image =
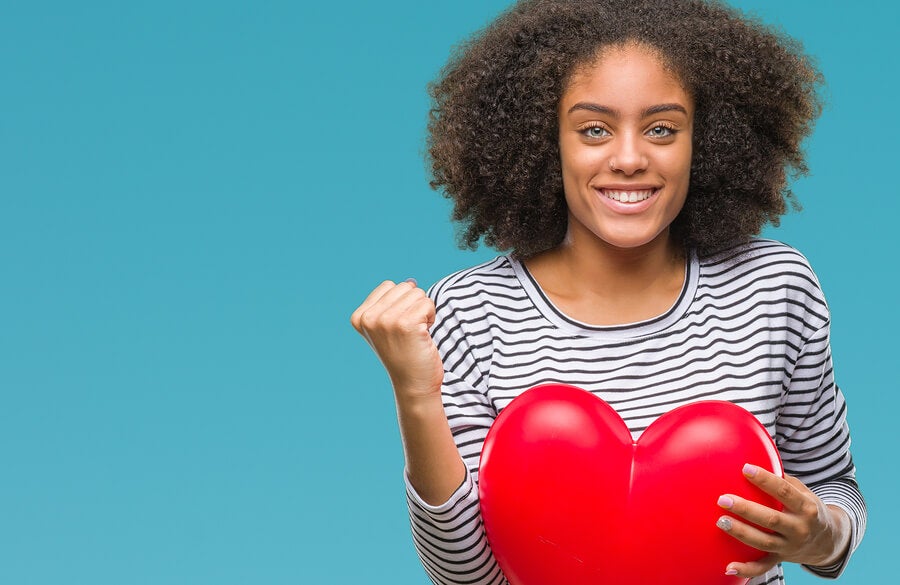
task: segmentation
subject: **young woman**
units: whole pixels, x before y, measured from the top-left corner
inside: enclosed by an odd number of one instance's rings
[[[783,460],[785,479],[753,467],[742,470],[749,480],[784,503],[782,512],[724,493],[719,529],[768,554],[758,562],[729,562],[721,571],[759,583],[783,583],[781,562],[801,563],[819,576],[838,577],[864,534],[866,508],[854,477],[844,399],[833,378],[829,340],[829,312],[815,276],[802,254],[781,243],[753,238],[766,222],[777,223],[791,197],[786,176],[806,171],[801,145],[820,109],[815,90],[821,77],[795,43],[719,4],[697,0],[528,0],[519,2],[460,50],[433,87],[434,109],[428,132],[434,184],[455,201],[454,219],[465,222],[464,245],[483,242],[511,253],[439,281],[427,294],[411,281],[378,285],[350,318],[381,359],[393,384],[406,461],[406,474],[414,540],[426,571],[436,583],[492,584],[505,582],[483,532],[477,497],[479,453],[492,420],[515,396],[535,385],[554,381],[579,386],[603,398],[619,412],[636,438],[660,415],[680,405],[711,398],[736,402],[754,414],[773,436]]]

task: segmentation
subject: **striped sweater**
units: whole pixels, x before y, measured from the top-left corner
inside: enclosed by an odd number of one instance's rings
[[[545,382],[573,384],[598,395],[618,411],[636,439],[660,415],[680,405],[707,399],[727,400],[742,406],[758,418],[778,446],[786,473],[799,478],[824,500],[847,510],[852,522],[851,554],[865,531],[866,507],[855,480],[844,398],[834,381],[829,340],[829,312],[816,278],[803,255],[782,243],[759,239],[700,259],[693,253],[686,264],[684,288],[674,305],[661,316],[634,324],[598,327],[576,321],[555,308],[522,263],[506,255],[442,279],[428,291],[438,310],[432,332],[444,364],[443,394],[445,409],[455,440],[468,471],[464,482],[445,504],[428,506],[406,481],[413,540],[427,574],[438,584],[488,585],[506,582],[492,555],[481,522],[477,489],[480,451],[488,429],[499,412],[524,390]],[[753,585],[785,583],[780,565],[749,583]],[[849,556],[833,567],[806,568],[824,577],[835,578],[842,572]]]

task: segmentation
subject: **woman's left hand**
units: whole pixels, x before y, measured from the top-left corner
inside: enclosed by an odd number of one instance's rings
[[[769,553],[758,561],[744,563],[734,562],[728,564],[726,574],[748,578],[762,575],[781,561],[795,562],[815,566],[827,566],[835,563],[846,554],[850,537],[850,522],[846,512],[836,506],[828,506],[800,481],[789,475],[782,478],[756,466],[745,465],[743,472],[749,481],[782,503],[785,507],[781,512],[755,502],[730,494],[721,496],[717,504],[737,517],[721,516],[717,523],[720,528],[738,540],[754,548]],[[773,532],[764,531],[757,527],[763,527]]]

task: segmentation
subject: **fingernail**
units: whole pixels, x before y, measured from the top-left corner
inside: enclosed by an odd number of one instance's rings
[[[738,571],[733,569],[730,569],[725,572],[725,575],[732,576],[734,576],[738,575]]]
[[[726,495],[722,495],[724,496],[720,496],[717,502],[719,506],[724,508],[729,509],[735,504],[732,498]]]
[[[759,469],[755,466],[750,464],[745,464],[743,467],[743,475],[750,477],[754,477]]]
[[[405,280],[405,282],[412,283],[414,286],[417,285],[417,282],[415,278],[409,278]]]
[[[721,517],[716,523],[719,528],[725,531],[730,531],[732,527],[732,520],[727,517]]]

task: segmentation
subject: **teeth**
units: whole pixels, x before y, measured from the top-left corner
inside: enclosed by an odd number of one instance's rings
[[[602,193],[607,197],[616,201],[634,203],[645,200],[652,196],[654,190],[630,191],[621,191],[603,190]]]

